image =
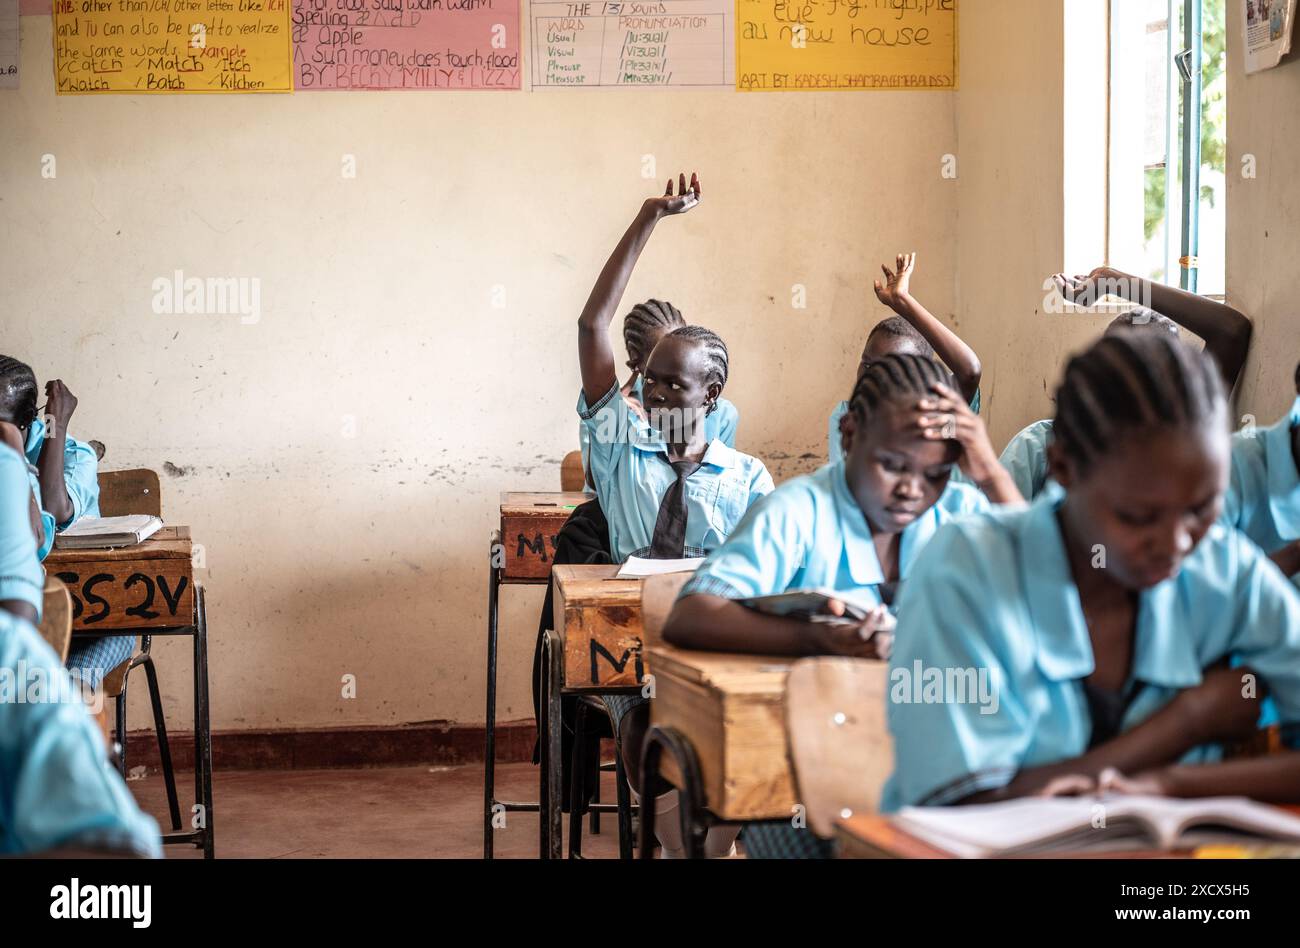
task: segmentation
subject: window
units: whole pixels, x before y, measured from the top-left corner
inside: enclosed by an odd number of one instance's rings
[[[1111,0],[1110,137],[1110,260],[1113,265],[1151,279],[1195,290],[1205,295],[1222,296],[1225,286],[1226,184],[1226,0]],[[1200,105],[1188,114],[1183,105],[1189,97]]]

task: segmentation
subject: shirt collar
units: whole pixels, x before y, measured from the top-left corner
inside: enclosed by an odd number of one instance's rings
[[[716,438],[709,443],[700,463],[719,470],[725,470],[736,466],[738,459],[738,452],[726,445]],[[635,434],[630,435],[632,447],[645,453],[668,455],[667,446],[657,432],[643,422],[638,425]]]
[[[1297,397],[1288,415],[1278,423],[1263,431],[1268,469],[1268,491],[1270,511],[1280,538],[1289,541],[1300,538],[1300,479],[1292,449],[1292,429],[1300,423],[1300,397]]]
[[[1019,554],[1036,645],[1036,662],[1041,672],[1050,679],[1060,681],[1086,678],[1095,671],[1095,660],[1077,587],[1073,579],[1056,515],[1066,495],[1062,489],[1042,497],[1031,506]],[[1139,598],[1132,677],[1143,682],[1173,688],[1188,688],[1201,682],[1200,663],[1189,630],[1192,622],[1177,592],[1178,577],[1173,577],[1142,593]]]

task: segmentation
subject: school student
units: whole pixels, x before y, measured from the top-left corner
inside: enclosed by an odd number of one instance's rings
[[[1052,278],[1065,300],[1091,306],[1104,294],[1125,295],[1133,301],[1149,301],[1151,309],[1142,306],[1116,317],[1107,328],[1107,333],[1130,329],[1168,333],[1177,339],[1180,325],[1204,340],[1204,351],[1213,357],[1221,372],[1229,395],[1235,386],[1247,357],[1253,328],[1249,319],[1237,310],[1186,291],[1136,277],[1108,267],[1099,267],[1086,277],[1074,277],[1058,274]],[[1048,484],[1047,446],[1052,436],[1052,421],[1042,420],[1028,425],[1009,442],[1001,456],[1002,463],[1009,470],[1025,498],[1033,501]]]
[[[1239,530],[1260,547],[1300,589],[1300,365],[1296,366],[1295,381],[1297,396],[1289,413],[1272,426],[1239,432],[1233,439],[1230,486],[1225,499],[1223,522]]]
[[[725,544],[710,556],[683,588],[664,629],[665,639],[681,647],[769,654],[887,657],[897,596],[936,530],[956,516],[1022,500],[988,440],[983,424],[951,385],[951,378],[931,357],[892,354],[871,363],[860,376],[843,429],[847,456],[808,476],[789,481],[755,505]],[[735,601],[802,589],[826,589],[873,611],[864,623],[833,625],[762,614]],[[746,848],[756,858],[789,853],[819,854],[825,846],[809,831],[797,831],[788,825],[752,824],[746,831]],[[958,466],[977,487],[949,480]]]
[[[21,432],[9,422],[0,422],[0,533],[0,670],[4,670],[8,694],[0,694],[0,854],[161,856],[157,823],[139,810],[118,773],[110,766],[103,739],[58,657],[31,624],[39,619],[42,602],[43,580],[30,518],[30,488]]]
[[[1061,487],[1027,508],[983,513],[950,523],[934,537],[902,593],[887,712],[896,758],[881,808],[978,802],[1041,793],[1062,777],[1095,779],[1111,768],[1168,794],[1239,793],[1273,801],[1300,801],[1299,755],[1195,767],[1177,765],[1212,760],[1232,721],[1253,726],[1256,700],[1241,714],[1190,714],[1179,692],[1195,695],[1211,685],[1206,670],[1235,657],[1248,669],[1223,670],[1240,704],[1251,681],[1272,694],[1284,723],[1300,722],[1300,596],[1254,544],[1216,522],[1228,482],[1230,459],[1226,397],[1216,362],[1164,333],[1128,331],[1108,334],[1069,363],[1057,393],[1053,440],[1047,446],[1050,474]],[[980,681],[959,696],[954,669]]]
[[[0,356],[0,419],[14,424],[23,435],[22,453],[37,475],[40,508],[44,525],[44,539],[38,551],[41,560],[50,551],[56,531],[65,530],[83,516],[100,516],[97,459],[93,447],[68,435],[68,426],[78,401],[61,380],[52,380],[46,384],[45,420],[37,412],[38,385],[33,371],[27,364],[8,356]],[[66,664],[93,688],[97,688],[104,675],[131,657],[135,641],[133,636],[101,636],[75,638]]]
[[[632,556],[662,558],[704,557],[725,540],[753,501],[773,490],[773,481],[763,462],[708,437],[707,418],[717,412],[730,370],[726,345],[716,333],[698,326],[680,326],[664,334],[644,357],[640,403],[631,402],[618,381],[609,327],[642,250],[661,219],[688,212],[701,202],[699,178],[680,176],[676,193],[671,179],[663,196],[646,200],[602,269],[578,323],[578,349],[582,386],[577,411],[589,436],[589,474],[606,526],[604,537],[593,536],[592,520],[573,516],[563,530],[564,560],[557,541],[556,562],[622,562]],[[637,697],[604,698],[621,738],[625,758],[634,769],[648,718],[647,700]],[[534,709],[540,708],[540,646],[534,661]],[[542,628],[549,628],[549,605],[543,605]]]
[[[621,387],[624,397],[636,407],[641,406],[643,399],[644,372],[646,360],[660,340],[671,331],[688,325],[682,313],[669,302],[652,299],[636,305],[625,315],[622,328],[625,348],[628,355],[627,366],[632,374]],[[729,447],[734,448],[738,423],[738,413],[733,403],[723,397],[718,397],[716,410],[705,418],[705,436],[708,441],[719,440]],[[586,424],[580,424],[579,436],[583,467],[590,485],[589,468],[589,433]]]
[[[932,359],[937,356],[954,376],[956,388],[975,414],[979,414],[981,401],[979,387],[982,371],[981,363],[974,351],[959,337],[935,317],[910,294],[910,279],[915,270],[916,253],[897,255],[895,271],[882,264],[883,280],[875,280],[874,287],[878,300],[898,314],[876,324],[868,335],[857,371],[858,380],[872,363],[890,354],[910,354]],[[828,429],[828,459],[832,462],[843,457],[841,424],[849,409],[849,401],[842,401],[831,412]]]

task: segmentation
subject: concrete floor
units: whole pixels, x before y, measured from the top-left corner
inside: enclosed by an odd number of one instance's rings
[[[217,858],[482,858],[482,764],[451,767],[413,767],[346,770],[273,770],[216,772],[213,780],[215,850]],[[502,858],[536,858],[538,853],[538,819],[535,813],[508,813],[506,827],[495,832],[495,856]],[[520,801],[537,799],[539,770],[529,763],[498,765],[496,773],[497,798]],[[160,774],[127,781],[141,807],[167,828],[165,787]],[[617,858],[617,826],[614,814],[602,815],[602,833],[594,837],[584,831],[583,854],[595,858]],[[177,774],[183,817],[193,793],[192,774]],[[165,849],[166,858],[202,858],[199,850],[171,845]],[[613,773],[602,774],[602,801],[615,801]]]

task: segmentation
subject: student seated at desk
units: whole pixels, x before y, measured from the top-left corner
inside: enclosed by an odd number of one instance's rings
[[[1237,310],[1187,291],[1132,276],[1111,268],[1099,267],[1086,277],[1068,277],[1060,273],[1053,278],[1064,299],[1090,306],[1106,293],[1125,292],[1132,298],[1149,300],[1155,311],[1140,306],[1115,318],[1106,329],[1107,334],[1131,329],[1166,333],[1178,339],[1180,325],[1201,337],[1205,342],[1204,351],[1213,357],[1218,366],[1230,396],[1247,358],[1253,328],[1249,319]],[[1051,420],[1042,420],[1029,425],[1012,438],[1001,455],[1001,462],[1011,473],[1024,497],[1032,501],[1047,487],[1049,478],[1047,451],[1053,428]]]
[[[1093,781],[1112,767],[1150,789],[1177,795],[1240,793],[1271,802],[1300,802],[1300,753],[1215,764],[1218,743],[1254,729],[1259,709],[1249,687],[1270,691],[1285,725],[1300,722],[1300,595],[1253,543],[1217,523],[1229,473],[1228,413],[1222,380],[1214,361],[1164,333],[1127,331],[1110,334],[1070,361],[1056,396],[1055,437],[1047,449],[1051,474],[1061,486],[1029,507],[975,515],[947,525],[935,536],[901,596],[887,712],[896,758],[881,808],[983,802],[1045,792],[1059,779]],[[958,695],[952,669],[979,681]],[[1241,660],[1243,668],[1219,669],[1229,657]]]
[[[624,345],[629,358],[626,364],[631,373],[630,378],[619,388],[628,402],[642,411],[645,365],[649,355],[662,338],[674,330],[688,325],[681,312],[669,302],[652,299],[635,305],[624,317],[623,326]],[[738,420],[738,412],[733,403],[723,397],[718,397],[716,410],[708,414],[704,420],[706,441],[720,440],[728,447],[735,448]],[[590,436],[586,423],[579,423],[579,437],[584,475],[591,487],[589,468]]]
[[[839,655],[881,658],[888,656],[893,607],[900,584],[905,588],[935,531],[954,517],[988,508],[989,503],[1020,503],[1014,484],[999,463],[982,423],[951,385],[951,379],[934,360],[914,354],[886,356],[870,365],[859,379],[843,429],[847,458],[785,484],[754,506],[724,545],[711,555],[683,588],[664,629],[665,639],[680,647],[787,655]],[[861,625],[831,625],[763,614],[734,601],[795,590],[819,588],[841,593],[849,600],[876,607],[873,615]],[[810,831],[776,824],[752,824],[744,837],[751,855],[759,857],[796,852],[818,854],[824,847]],[[981,489],[949,480],[957,465]]]
[[[1296,366],[1295,376],[1296,398],[1289,413],[1272,426],[1239,432],[1233,439],[1230,485],[1225,500],[1222,522],[1239,530],[1260,547],[1296,585],[1300,588],[1300,365]]]
[[[979,387],[982,369],[978,356],[964,341],[935,317],[910,294],[910,279],[915,270],[916,253],[897,255],[895,271],[882,264],[884,280],[875,280],[874,287],[877,298],[897,314],[876,324],[868,335],[859,363],[855,384],[870,365],[888,355],[917,355],[932,360],[937,356],[954,376],[954,386],[975,414],[979,414],[981,401]],[[841,401],[831,413],[828,432],[828,461],[833,462],[844,457],[842,426],[849,409],[849,401]]]
[[[55,532],[65,530],[83,516],[99,517],[98,459],[91,446],[68,435],[68,424],[79,402],[60,379],[47,382],[44,420],[37,412],[38,385],[31,367],[9,356],[0,356],[0,419],[13,424],[22,434],[22,453],[37,475],[39,503],[45,529],[44,542],[40,544],[39,555],[42,560],[52,547]],[[76,670],[91,687],[97,687],[104,674],[132,656],[134,636],[102,636],[76,639],[68,657],[67,667]]]
[[[641,404],[631,403],[619,385],[609,327],[640,253],[661,219],[688,212],[700,202],[700,183],[694,174],[689,187],[681,174],[676,194],[671,179],[663,196],[646,200],[603,268],[579,319],[578,351],[582,385],[577,411],[589,435],[589,472],[606,525],[603,537],[595,535],[591,520],[578,517],[588,505],[579,508],[558,537],[555,563],[609,561],[620,563],[633,555],[661,559],[705,556],[724,541],[752,503],[775,487],[763,462],[708,437],[707,418],[717,412],[730,370],[726,345],[716,333],[698,326],[681,326],[662,336],[645,359]],[[622,730],[624,757],[635,768],[648,716],[645,698],[621,697],[604,699],[617,728],[626,717],[632,721]],[[534,704],[540,710],[540,634],[534,662]],[[552,593],[548,590],[539,631],[550,628]],[[580,521],[586,550],[571,540]],[[596,546],[600,539],[608,540],[606,550]]]
[[[29,513],[30,488],[21,435],[14,425],[0,421],[0,541],[0,667],[10,675],[10,687],[34,694],[37,687],[46,700],[13,700],[13,694],[0,700],[0,856],[24,854],[160,856],[160,839],[157,824],[139,810],[118,773],[111,767],[103,741],[76,687],[56,655],[31,624],[39,620],[44,584]]]

